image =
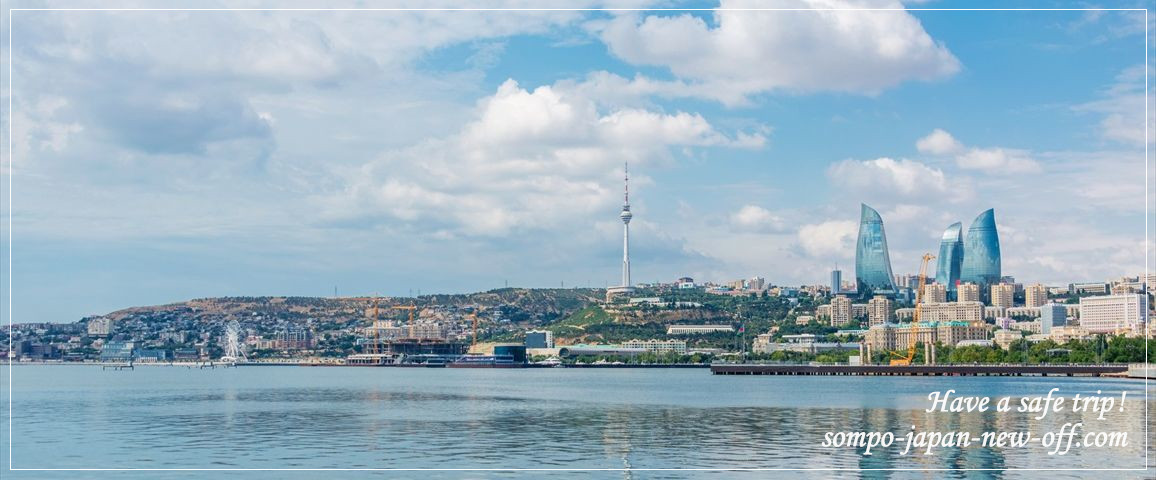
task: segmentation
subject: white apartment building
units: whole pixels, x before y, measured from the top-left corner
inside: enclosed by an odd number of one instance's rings
[[[1148,308],[1146,295],[1140,294],[1121,294],[1100,296],[1081,297],[1079,307],[1079,326],[1093,334],[1137,331],[1142,331],[1145,325]]]

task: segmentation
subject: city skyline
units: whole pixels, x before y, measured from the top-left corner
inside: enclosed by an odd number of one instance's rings
[[[829,283],[829,265],[853,262],[856,236],[855,204],[871,204],[886,221],[893,273],[914,273],[923,252],[936,251],[946,225],[995,207],[1004,273],[1030,284],[1098,280],[1145,271],[1144,174],[1143,12],[837,12],[718,12],[19,12],[13,20],[13,43],[2,45],[14,68],[0,87],[11,87],[14,112],[4,111],[3,124],[14,131],[12,159],[4,148],[3,186],[12,181],[12,215],[3,211],[3,253],[13,253],[12,304],[16,322],[65,321],[131,306],[226,295],[344,295],[480,291],[500,287],[615,286],[622,224],[614,216],[625,161],[634,169],[632,278],[638,284],[686,276],[719,281],[760,275],[784,285]],[[931,8],[977,7],[944,0]]]

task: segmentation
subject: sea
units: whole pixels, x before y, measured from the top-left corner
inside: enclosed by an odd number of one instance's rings
[[[865,377],[843,376],[720,376],[703,369],[559,368],[509,369],[467,369],[265,366],[204,369],[169,366],[138,366],[132,370],[106,370],[94,365],[18,365],[1,365],[4,402],[2,453],[4,479],[45,478],[638,478],[1155,478],[1151,415],[1156,405],[1156,385],[1129,379],[1077,377]],[[965,432],[977,439],[985,432],[1030,432],[1035,439],[1023,445],[951,445],[944,432]],[[935,392],[953,397],[989,397],[993,407],[983,412],[927,412]],[[892,433],[890,447],[831,444],[856,432]],[[1044,412],[1017,412],[1018,407],[1044,406],[1047,394],[1067,402]],[[910,434],[942,433],[930,453]],[[1116,445],[1075,447],[1091,432],[1090,443],[1116,433]],[[995,412],[994,403],[1005,396],[1016,409]],[[1084,412],[1071,411],[1075,394],[1086,400]],[[920,444],[903,453],[905,443]]]

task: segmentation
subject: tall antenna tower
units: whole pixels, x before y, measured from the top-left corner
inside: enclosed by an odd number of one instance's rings
[[[248,361],[241,344],[240,337],[240,327],[238,321],[234,319],[227,324],[225,334],[225,354],[221,358],[221,362],[231,363],[235,363],[239,361],[246,362]]]

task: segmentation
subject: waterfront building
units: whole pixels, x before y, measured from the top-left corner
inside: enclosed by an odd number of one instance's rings
[[[944,287],[946,291],[954,293],[956,287],[960,281],[961,272],[964,253],[964,248],[961,223],[957,222],[948,227],[943,233],[937,261],[937,268],[935,278],[935,283]]]
[[[922,302],[933,303],[940,303],[948,301],[947,293],[948,291],[945,284],[937,283],[925,285],[922,300]]]
[[[957,286],[957,300],[960,302],[974,302],[981,301],[980,294],[980,286],[974,283],[963,283]]]
[[[853,320],[852,302],[846,295],[838,295],[831,299],[830,308],[830,325],[835,326],[841,326],[849,323]]]
[[[787,351],[813,354],[835,350],[859,350],[858,343],[818,342],[815,334],[782,335],[784,342],[780,343],[772,341],[772,334],[760,334],[755,340],[752,351],[756,353],[772,353],[778,351]]]
[[[837,295],[841,293],[842,287],[842,272],[837,269],[830,271],[830,285],[831,295]]]
[[[734,328],[730,325],[710,324],[704,325],[669,325],[667,328],[667,335],[686,335],[705,334],[719,332],[733,332]]]
[[[1084,297],[1080,298],[1079,311],[1079,325],[1092,334],[1109,333],[1139,332],[1144,330],[1148,309],[1147,296],[1142,294],[1121,294],[1115,295]]]
[[[1047,288],[1043,285],[1039,283],[1025,287],[1025,306],[1030,307],[1038,307],[1046,304],[1048,300],[1048,295]]]
[[[861,218],[857,241],[856,256],[856,282],[858,294],[863,298],[871,297],[876,293],[892,296],[896,293],[883,223],[877,211],[862,203],[861,208]]]
[[[554,341],[552,332],[547,330],[531,330],[526,332],[525,336],[524,345],[528,348],[554,348]]]
[[[132,341],[127,341],[111,340],[104,343],[101,349],[100,358],[100,362],[129,362],[133,360],[135,356],[135,350],[136,344]]]
[[[871,351],[884,350],[896,350],[905,348],[913,343],[921,343],[925,345],[939,343],[948,346],[954,346],[960,342],[971,340],[987,340],[990,329],[988,325],[974,325],[963,322],[920,322],[916,324],[884,324],[871,327],[865,335],[865,342]]]
[[[990,300],[991,298],[990,305],[999,308],[1008,308],[1014,306],[1014,298],[1015,288],[1014,284],[1004,283],[997,284],[991,285]]]
[[[921,322],[964,322],[972,324],[980,324],[984,323],[984,307],[982,303],[978,302],[943,302],[941,303],[924,303],[919,306],[920,310],[920,318]]]
[[[868,303],[868,318],[870,326],[888,323],[891,323],[894,315],[894,302],[883,295],[875,295]]]
[[[969,228],[964,243],[964,250],[961,268],[960,281],[974,283],[982,287],[998,283],[1001,279],[1001,257],[1000,248],[994,213],[994,209],[989,209],[978,215]]]
[[[1040,313],[1041,333],[1049,334],[1053,327],[1065,326],[1067,323],[1067,310],[1065,305],[1056,303],[1050,303],[1038,307]]]
[[[673,353],[684,354],[687,352],[686,340],[658,340],[654,339],[646,340],[635,340],[626,341],[621,347],[628,349],[642,349],[653,352],[660,353],[675,352]]]

